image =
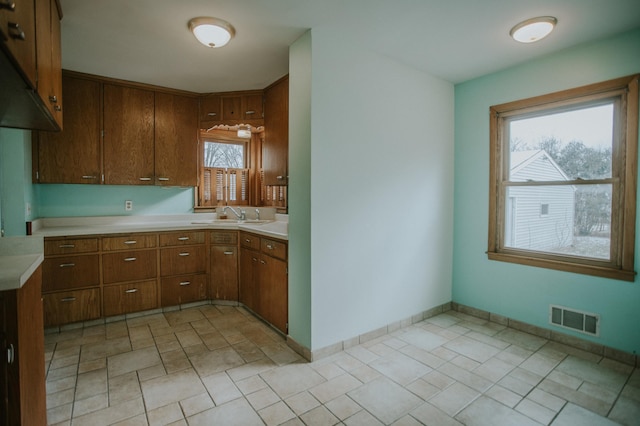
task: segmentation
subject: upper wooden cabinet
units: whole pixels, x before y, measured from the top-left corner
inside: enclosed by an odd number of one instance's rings
[[[58,133],[42,132],[37,133],[37,158],[33,165],[36,172],[34,181],[41,183],[67,183],[96,184],[101,182],[101,152],[100,145],[101,123],[100,85],[97,81],[77,78],[72,78],[65,76],[63,80],[63,95],[65,99],[65,117],[66,123],[64,131]]]
[[[288,75],[265,89],[265,105],[264,110],[265,120],[265,135],[262,147],[262,168],[264,172],[264,185],[286,185],[288,173],[288,110],[289,84]]]
[[[104,133],[103,138],[104,184],[154,185],[154,92],[152,91],[110,84],[104,84]]]
[[[155,99],[155,171],[157,184],[171,186],[197,186],[198,124],[198,98],[156,92]]]
[[[0,126],[51,131],[56,131],[62,128],[61,58],[60,41],[60,21],[62,13],[58,0],[23,0],[19,1],[2,1],[3,5],[0,9],[0,80],[2,84],[0,95]],[[37,96],[32,96],[35,89]]]
[[[199,120],[200,128],[206,129],[216,125],[230,125],[247,124],[258,127],[264,125],[263,91],[259,90],[247,91],[219,93],[202,96],[200,99],[200,109]]]

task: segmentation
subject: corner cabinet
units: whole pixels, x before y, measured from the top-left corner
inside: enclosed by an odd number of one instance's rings
[[[41,290],[42,269],[39,267],[19,290],[0,291],[0,424],[7,425],[43,426],[47,424],[44,355],[44,341]]]
[[[265,89],[265,105],[264,110],[265,120],[264,124],[265,128],[264,140],[262,146],[262,167],[264,174],[264,184],[270,186],[282,186],[287,185],[288,175],[288,110],[289,84],[288,75]]]

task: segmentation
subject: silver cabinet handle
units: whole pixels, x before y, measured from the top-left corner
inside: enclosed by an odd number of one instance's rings
[[[65,263],[58,265],[62,268],[74,267],[75,265],[75,263]]]
[[[7,349],[7,363],[10,365],[14,363],[15,357],[15,350],[13,344],[10,344],[8,348]]]
[[[15,23],[9,22],[8,25],[11,38],[18,40],[26,40],[26,36],[24,32],[18,23]]]
[[[54,104],[54,110],[58,112],[62,111],[62,107],[60,105],[56,104],[55,106]]]
[[[247,243],[251,243],[251,240],[247,238],[246,240],[245,238],[245,242]]]
[[[188,252],[182,252],[178,254],[180,255],[179,256],[183,257],[188,256],[191,254]]]
[[[2,1],[4,2],[0,2],[0,9],[6,9],[4,10],[14,11],[15,9],[15,2],[9,1]]]
[[[158,180],[161,181],[168,181],[171,179],[167,177],[158,177]]]
[[[284,180],[284,176],[280,175],[275,177],[277,178],[275,179],[280,180]]]
[[[62,244],[57,247],[61,248],[75,248],[75,245],[73,244]]]
[[[255,262],[257,262],[257,258],[253,257],[252,256],[252,261]]]
[[[67,297],[60,299],[60,302],[71,302],[76,301],[76,297]]]
[[[125,290],[125,293],[131,294],[134,293],[135,293],[139,290],[136,288],[133,289]]]
[[[182,281],[184,282],[180,282],[179,285],[182,286],[187,286],[191,284],[191,282],[189,281]]]
[[[235,253],[232,251],[224,251],[223,254],[226,255],[232,255]]]
[[[53,95],[50,95],[48,98],[51,104],[52,103],[57,103],[58,101],[57,96]]]
[[[260,260],[261,264],[263,264],[263,265],[267,263],[263,260]]]
[[[124,261],[127,262],[135,261],[138,259],[135,257],[128,257],[130,258],[125,258]]]
[[[255,110],[249,110],[245,112],[246,115],[250,115],[255,114]]]
[[[185,236],[181,237],[180,238],[179,236],[178,241],[186,241],[190,239],[189,237]]]
[[[83,174],[82,179],[94,179],[98,178],[96,176],[88,175],[84,175]]]
[[[140,177],[139,180],[142,181],[151,181],[151,177]]]
[[[138,242],[135,240],[127,240],[129,241],[124,241],[124,244],[129,245],[135,244]]]
[[[207,116],[212,116],[212,117],[217,115],[217,113],[215,112],[209,112],[208,111]]]
[[[272,250],[273,250],[273,246],[271,244],[267,244],[266,247],[267,249]]]

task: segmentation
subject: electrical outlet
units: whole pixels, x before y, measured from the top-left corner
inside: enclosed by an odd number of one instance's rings
[[[133,209],[133,201],[131,200],[126,200],[125,203],[125,211],[132,211]]]

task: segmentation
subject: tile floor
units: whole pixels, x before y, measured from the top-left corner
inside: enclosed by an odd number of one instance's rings
[[[445,313],[309,364],[289,348],[282,337],[239,307],[206,305],[198,307],[46,335],[48,424],[52,425],[281,425],[492,425],[640,425],[640,369],[453,311]]]

